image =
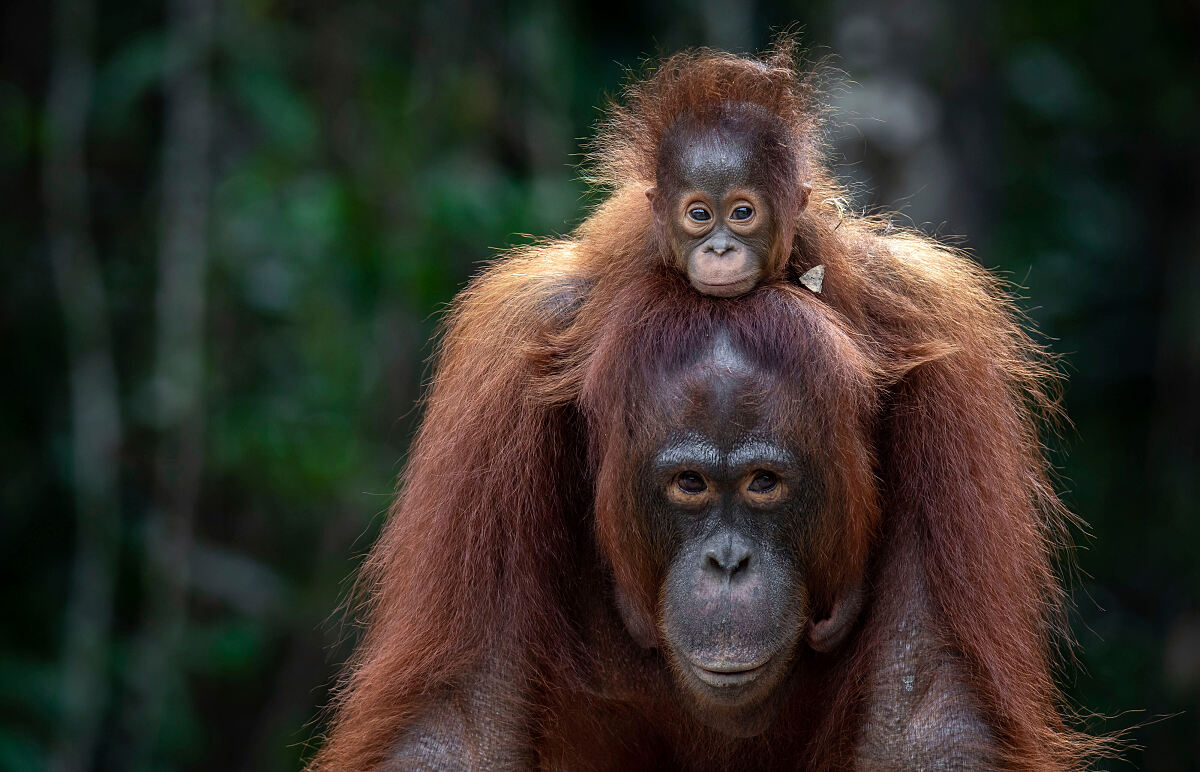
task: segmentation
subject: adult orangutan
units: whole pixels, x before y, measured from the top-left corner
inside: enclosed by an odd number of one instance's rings
[[[388,523],[366,566],[367,624],[314,769],[1045,769],[1078,767],[1096,743],[1066,727],[1050,671],[1063,594],[1052,565],[1066,517],[1049,485],[1038,439],[1038,420],[1053,409],[1052,372],[995,280],[972,261],[918,234],[895,231],[839,208],[842,192],[821,163],[818,91],[796,68],[786,39],[761,61],[706,51],[674,55],[614,106],[596,144],[596,180],[612,193],[569,239],[521,249],[495,262],[458,297],[446,324],[426,411]]]

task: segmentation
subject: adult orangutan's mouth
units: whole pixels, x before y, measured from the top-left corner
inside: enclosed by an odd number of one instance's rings
[[[756,679],[768,666],[770,659],[755,665],[740,665],[701,666],[695,663],[690,663],[694,672],[700,680],[711,686],[719,688],[729,688],[744,685]]]

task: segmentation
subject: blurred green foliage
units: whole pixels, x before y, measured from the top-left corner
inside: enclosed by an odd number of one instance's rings
[[[356,632],[336,609],[383,516],[420,408],[416,407],[438,313],[494,249],[571,229],[590,203],[575,166],[602,104],[643,57],[699,43],[754,51],[778,28],[799,22],[815,56],[831,50],[853,80],[830,96],[839,109],[830,144],[862,207],[893,206],[932,231],[961,234],[982,262],[1024,285],[1031,314],[1068,364],[1067,409],[1076,427],[1057,442],[1067,500],[1092,526],[1078,559],[1078,659],[1068,685],[1074,702],[1105,715],[1142,711],[1093,725],[1110,730],[1173,715],[1135,730],[1129,760],[1143,769],[1196,769],[1200,751],[1200,486],[1200,190],[1200,9],[1184,3],[1116,7],[1082,0],[975,5],[926,0],[748,4],[507,2],[283,3],[218,3],[212,47],[204,57],[213,93],[204,343],[202,477],[188,553],[187,603],[181,646],[170,654],[163,707],[145,766],[151,769],[297,769],[320,728],[319,708]],[[39,770],[47,766],[63,704],[61,660],[77,524],[72,439],[62,308],[47,258],[48,219],[39,179],[47,134],[46,98],[54,48],[52,7],[25,0],[5,5],[0,60],[0,331],[9,364],[0,429],[0,577],[8,587],[0,630],[0,770]],[[160,4],[99,2],[91,59],[95,72],[85,138],[89,224],[108,301],[121,416],[119,553],[111,580],[115,593],[94,768],[130,768],[123,718],[149,605],[143,576],[153,544],[154,462],[163,440],[153,400],[167,23]]]

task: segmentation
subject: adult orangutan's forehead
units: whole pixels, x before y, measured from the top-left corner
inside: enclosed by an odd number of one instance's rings
[[[664,373],[657,392],[665,398],[669,413],[690,423],[718,426],[726,424],[736,424],[748,429],[758,425],[764,417],[762,407],[769,401],[778,385],[772,376],[750,360],[736,346],[727,332],[722,330],[712,336],[695,359],[677,372]]]

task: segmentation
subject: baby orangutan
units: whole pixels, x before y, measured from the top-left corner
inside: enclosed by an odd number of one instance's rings
[[[674,257],[675,264],[697,291],[710,296],[731,297],[747,293],[763,280],[778,276],[791,249],[791,222],[805,208],[811,186],[798,178],[798,159],[782,120],[759,104],[724,102],[680,116],[665,132],[657,154],[656,185],[645,190],[654,210],[656,233]]]

